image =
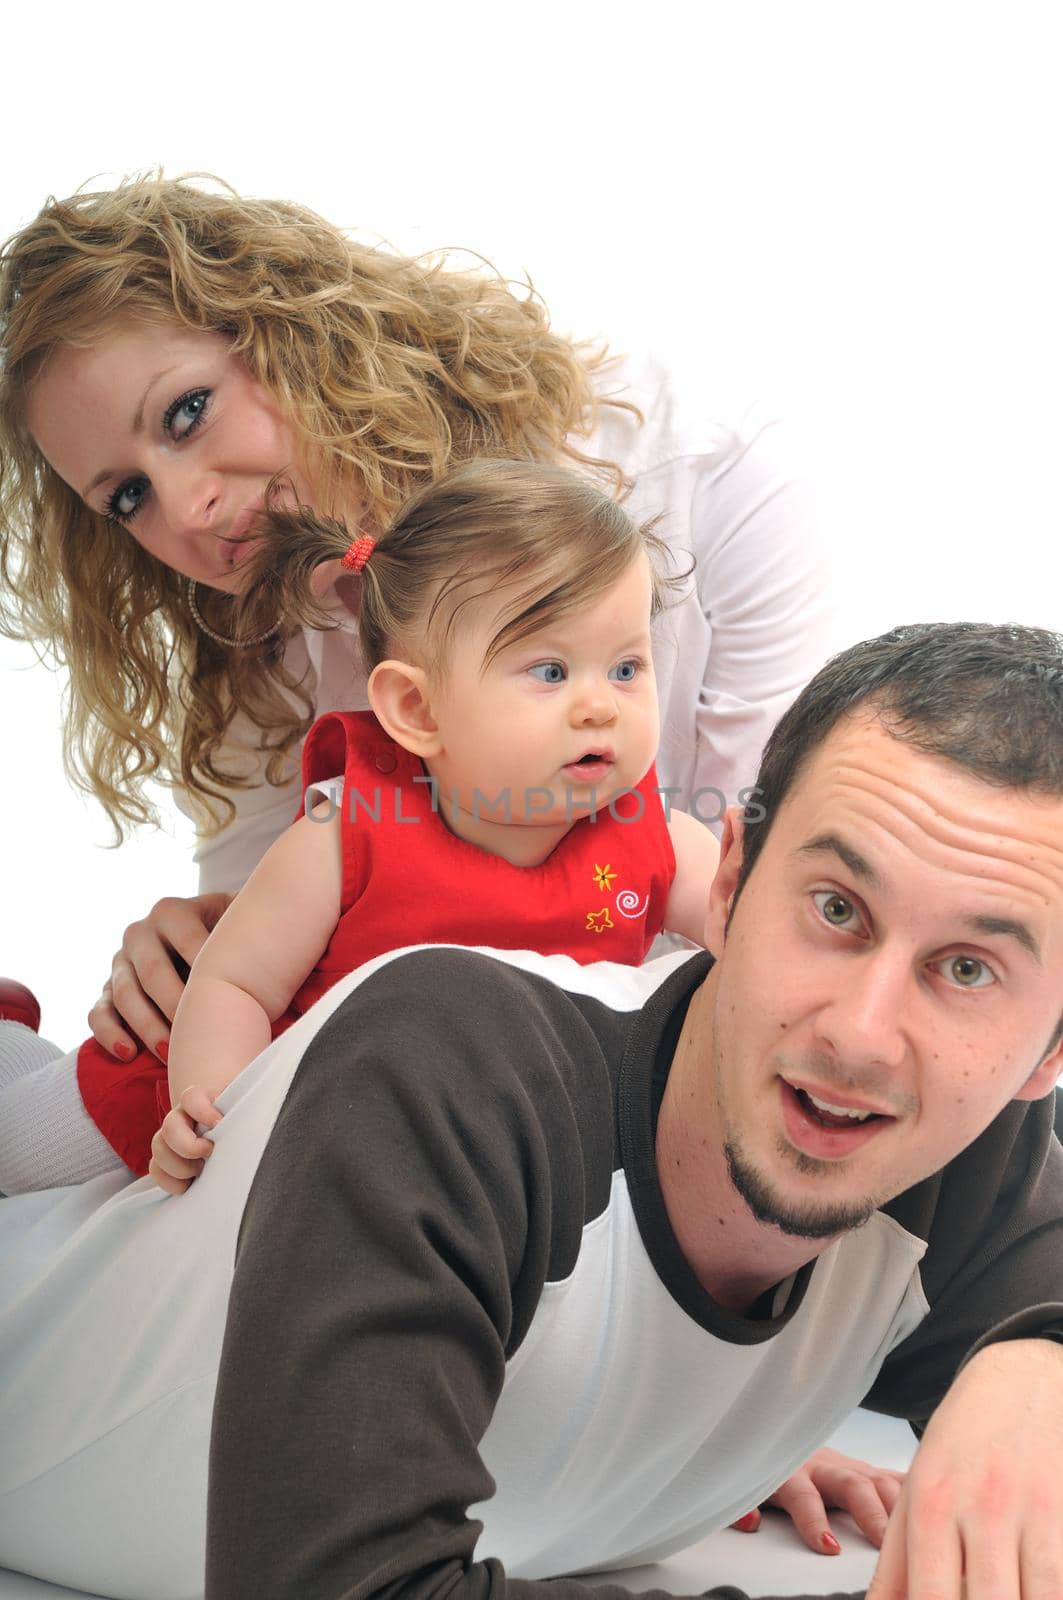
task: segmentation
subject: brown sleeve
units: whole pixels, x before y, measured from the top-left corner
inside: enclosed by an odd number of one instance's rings
[[[1037,1336],[1058,1339],[1063,1325],[1063,1151],[1052,1127],[1055,1095],[1033,1103],[1010,1103],[987,1131],[943,1171],[886,1208],[899,1223],[929,1244],[920,1270],[930,1314],[888,1358],[864,1403],[870,1408],[908,1419],[919,1434],[962,1366],[984,1344],[1001,1339]]]

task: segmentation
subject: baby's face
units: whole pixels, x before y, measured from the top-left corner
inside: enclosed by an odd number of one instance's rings
[[[443,792],[456,794],[462,814],[523,826],[555,828],[587,816],[642,779],[654,758],[660,731],[650,634],[652,590],[649,560],[641,554],[597,601],[486,658],[505,615],[505,607],[486,603],[463,613],[430,696],[442,748],[428,763]]]

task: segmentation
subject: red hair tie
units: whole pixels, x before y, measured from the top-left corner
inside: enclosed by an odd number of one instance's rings
[[[363,535],[352,543],[342,559],[342,567],[354,573],[361,572],[368,560],[375,545],[375,539],[368,535]]]

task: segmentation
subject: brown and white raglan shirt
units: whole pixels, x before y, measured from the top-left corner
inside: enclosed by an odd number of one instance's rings
[[[527,955],[424,948],[387,957],[354,977],[275,1095],[272,1128],[243,1209],[214,1416],[208,1522],[208,1600],[317,1600],[514,1594],[515,1600],[576,1600],[585,1586],[554,1575],[651,1562],[689,1545],[767,1496],[861,1403],[923,1426],[963,1362],[983,1339],[1058,1333],[1063,1319],[1063,1153],[1052,1135],[1050,1102],[1012,1105],[946,1169],[900,1196],[741,1316],[717,1307],[690,1272],[669,1227],[653,1159],[656,1113],[687,1006],[711,959],[671,957],[636,970]]]

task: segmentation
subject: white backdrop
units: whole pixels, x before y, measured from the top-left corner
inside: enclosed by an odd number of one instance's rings
[[[707,397],[724,412],[751,398],[781,410],[822,493],[847,642],[904,619],[969,617],[1063,626],[1063,481],[1057,465],[1063,428],[1063,275],[1058,224],[1062,122],[1054,5],[1017,0],[995,5],[849,0],[657,0],[651,5],[406,0],[401,6],[303,4],[280,15],[223,0],[207,8],[136,5],[34,11],[5,26],[0,234],[31,218],[49,193],[161,163],[168,173],[210,169],[247,192],[298,198],[338,221],[407,249],[469,245],[512,274],[529,271],[565,330],[669,349],[701,372]],[[111,853],[103,814],[68,791],[58,759],[59,684],[21,647],[0,641],[5,742],[0,970],[33,984],[45,1005],[45,1030],[64,1044],[76,1043],[122,927],[163,892],[193,892],[187,838],[145,833]]]

